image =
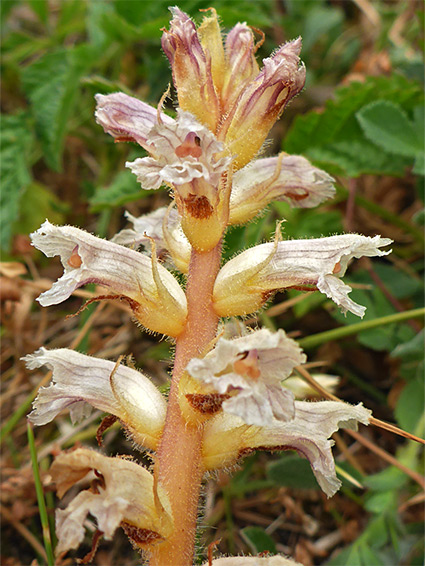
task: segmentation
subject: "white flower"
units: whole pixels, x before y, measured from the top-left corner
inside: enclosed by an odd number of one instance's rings
[[[238,417],[224,413],[219,414],[206,423],[203,444],[204,464],[206,469],[216,469],[229,466],[242,456],[259,449],[272,451],[294,449],[302,456],[308,459],[318,483],[324,492],[330,497],[335,494],[341,484],[336,475],[331,448],[334,442],[327,439],[339,428],[348,428],[356,430],[358,422],[368,425],[371,412],[360,404],[354,406],[341,402],[328,401],[316,402],[295,401],[295,418],[288,422],[274,421],[271,426],[249,427]]]
[[[191,250],[190,244],[182,230],[180,216],[174,208],[160,207],[152,212],[138,217],[135,217],[128,212],[125,212],[125,216],[133,225],[135,229],[123,229],[110,240],[120,245],[133,246],[144,245],[149,253],[153,239],[156,245],[156,251],[159,258],[164,254],[170,254],[174,266],[183,273],[187,273]]]
[[[262,244],[248,249],[226,263],[221,269],[216,280],[213,294],[215,310],[219,316],[233,316],[251,313],[259,309],[276,290],[288,288],[317,289],[335,302],[343,312],[349,311],[363,318],[366,308],[353,302],[348,296],[351,291],[350,287],[342,282],[340,278],[345,274],[349,261],[353,258],[383,256],[391,252],[378,249],[390,244],[392,240],[378,236],[370,237],[354,234],[347,234],[324,238],[304,240],[291,240]]]
[[[258,159],[236,172],[234,176],[230,201],[230,223],[235,224],[247,222],[260,212],[273,200],[285,200],[295,207],[307,208],[316,206],[325,200],[334,196],[333,179],[326,173],[310,164],[308,160],[301,156],[282,154],[278,156]]]
[[[92,450],[80,448],[72,452],[60,454],[55,460],[50,470],[57,487],[59,497],[63,496],[75,483],[84,478],[92,471],[96,473],[97,479],[95,489],[80,492],[65,509],[56,511],[56,533],[58,537],[57,555],[69,550],[77,548],[84,538],[85,532],[84,524],[89,513],[96,518],[98,527],[106,539],[111,540],[117,527],[121,526],[134,544],[142,548],[168,537],[172,529],[172,522],[170,508],[167,498],[160,486],[154,485],[152,474],[134,462],[124,459],[106,457]]]
[[[157,109],[146,103],[123,93],[115,93],[107,95],[97,94],[95,97],[97,104],[95,115],[97,121],[103,128],[105,132],[113,136],[116,141],[134,141],[138,143],[146,149],[150,148],[149,133],[157,121],[158,117]],[[160,112],[160,119],[165,123],[174,123],[173,119],[165,114]]]
[[[218,155],[224,151],[224,144],[216,139],[213,133],[197,121],[193,115],[178,109],[178,119],[173,124],[159,123],[152,128],[149,137],[152,144],[149,151],[153,157],[140,158],[125,164],[130,168],[145,189],[157,189],[164,183],[173,188],[174,196],[181,219],[182,228],[191,245],[199,251],[207,251],[215,247],[222,237],[228,220],[228,204],[230,188],[226,173],[232,161],[232,157],[222,157]]]
[[[294,367],[305,362],[306,358],[297,344],[286,336],[283,330],[273,333],[266,329],[262,329],[243,337],[232,340],[220,338],[214,350],[202,359],[193,358],[185,369],[192,377],[206,384],[210,384],[216,392],[222,395],[226,393],[228,397],[222,404],[223,411],[238,416],[247,424],[258,425],[270,424],[275,419],[287,421],[294,417],[294,401],[293,394],[281,386],[281,381],[290,375]]]
[[[112,414],[119,418],[126,427],[135,441],[147,448],[156,450],[165,420],[166,403],[162,395],[148,377],[138,371],[120,364],[116,367],[114,362],[89,356],[67,349],[48,350],[42,347],[38,351],[23,358],[29,369],[35,369],[45,365],[53,371],[52,382],[49,387],[41,387],[33,405],[33,411],[28,418],[36,425],[43,425],[51,421],[65,408],[69,408],[72,422],[76,423],[90,414],[92,407]]]
[[[210,130],[198,122],[192,114],[179,109],[177,119],[173,124],[157,123],[148,134],[151,145],[149,150],[155,157],[140,158],[126,164],[137,177],[144,189],[157,189],[164,183],[173,186],[187,185],[195,179],[201,179],[203,186],[217,187],[221,176],[228,168],[231,162],[229,157],[216,158],[224,149],[223,143],[218,141]]]
[[[34,246],[49,257],[60,255],[64,271],[63,275],[51,288],[40,296],[38,300],[42,306],[57,304],[65,300],[78,288],[88,283],[95,283],[109,288],[117,294],[119,298],[127,298],[137,320],[149,329],[176,337],[183,328],[187,314],[186,296],[175,278],[162,266],[158,264],[155,257],[150,258],[146,255],[94,236],[80,229],[69,226],[55,226],[46,221],[41,228],[31,235]]]

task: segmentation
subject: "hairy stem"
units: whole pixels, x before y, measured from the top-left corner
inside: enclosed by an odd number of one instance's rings
[[[215,248],[208,252],[200,253],[193,250],[190,262],[187,287],[188,319],[184,330],[177,340],[175,360],[165,426],[157,456],[155,472],[159,481],[168,493],[173,513],[175,528],[173,534],[167,540],[153,548],[150,561],[150,566],[192,566],[199,495],[203,472],[201,456],[202,427],[189,425],[182,417],[178,400],[178,382],[190,358],[203,355],[205,349],[214,338],[216,334],[218,319],[212,307],[212,289],[220,266],[221,252],[221,242]]]

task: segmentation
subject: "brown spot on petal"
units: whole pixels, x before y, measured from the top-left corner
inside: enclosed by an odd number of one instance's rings
[[[295,201],[299,201],[303,200],[309,196],[309,193],[307,192],[300,194],[288,192],[287,193],[286,191],[285,196]]]
[[[137,143],[137,141],[134,137],[127,135],[119,135],[115,137],[114,141],[115,143],[126,142],[133,142]]]
[[[194,194],[189,194],[184,200],[185,207],[189,214],[195,218],[200,219],[205,219],[210,217],[213,212],[213,207],[206,196],[198,196]]]
[[[82,259],[77,252],[78,246],[73,250],[73,251],[70,257],[67,262],[70,267],[75,268],[79,268],[82,264]]]
[[[336,274],[340,272],[341,270],[341,266],[340,262],[337,262],[334,267],[333,270],[333,274]]]
[[[100,448],[103,444],[103,441],[102,437],[103,433],[115,423],[118,419],[119,418],[114,415],[107,415],[107,416],[103,418],[97,430],[96,435],[96,439]]]
[[[159,540],[163,538],[157,532],[147,529],[143,529],[124,521],[122,521],[120,525],[123,529],[126,534],[134,545],[140,548],[144,548]]]
[[[185,395],[191,407],[202,414],[207,414],[211,415],[217,413],[221,408],[223,402],[231,396],[224,394],[220,394],[217,393],[213,394],[187,394]]]

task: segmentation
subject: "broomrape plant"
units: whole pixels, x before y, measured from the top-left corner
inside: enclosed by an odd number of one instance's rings
[[[63,302],[79,287],[93,282],[111,290],[104,298],[126,301],[137,324],[175,340],[175,356],[169,396],[166,400],[146,375],[121,363],[98,359],[65,349],[49,350],[42,348],[24,359],[30,369],[47,366],[54,372],[50,386],[40,390],[29,419],[36,425],[46,424],[67,407],[74,423],[87,416],[93,406],[119,420],[137,446],[155,453],[152,471],[129,459],[107,457],[84,447],[58,456],[50,469],[60,498],[78,481],[94,471],[96,479],[90,490],[82,491],[56,516],[59,555],[79,546],[85,535],[84,523],[88,513],[96,518],[99,531],[109,540],[120,526],[135,546],[143,551],[151,566],[192,565],[200,488],[205,472],[234,466],[242,456],[255,450],[293,449],[308,459],[320,487],[330,497],[339,489],[329,436],[340,427],[356,428],[358,422],[368,425],[371,412],[365,408],[332,401],[314,402],[297,401],[285,382],[295,368],[307,360],[300,347],[281,330],[243,330],[233,337],[219,319],[256,313],[278,289],[298,288],[321,291],[344,311],[363,317],[365,308],[349,299],[350,287],[341,280],[352,258],[386,255],[389,239],[352,234],[304,240],[283,240],[278,229],[274,240],[243,251],[221,267],[223,236],[229,226],[250,222],[273,200],[285,200],[295,207],[313,207],[334,195],[333,179],[300,156],[259,157],[268,133],[290,100],[303,89],[306,71],[300,60],[301,38],[284,44],[258,66],[255,55],[259,46],[250,27],[239,22],[223,40],[216,12],[210,8],[198,29],[187,15],[175,6],[169,30],[163,32],[162,47],[170,62],[179,105],[174,119],[162,111],[162,99],[157,109],[124,93],[97,95],[96,121],[117,141],[135,141],[150,154],[127,164],[144,189],[170,188],[171,205],[139,218],[127,215],[134,228],[121,231],[110,242],[71,226],[54,226],[48,220],[32,236],[33,245],[50,257],[60,255],[64,273],[38,300],[43,307]],[[287,558],[278,557],[222,558],[213,561],[216,566],[238,564],[293,564]],[[171,271],[188,275],[185,290]],[[168,259],[159,264],[159,255]]]

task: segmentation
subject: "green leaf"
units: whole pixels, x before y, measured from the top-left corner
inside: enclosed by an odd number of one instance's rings
[[[284,218],[286,222],[282,225],[284,238],[317,238],[343,232],[342,215],[340,211],[336,210],[325,210],[321,209],[319,214],[316,208],[311,209],[291,208],[289,204],[284,202],[272,202],[272,210],[277,212],[277,218]]]
[[[327,566],[366,566],[362,561],[360,553],[357,545],[353,545],[339,553],[331,560],[327,562]],[[372,565],[367,565],[368,566]]]
[[[412,122],[409,121],[407,116],[400,106],[389,101],[385,100],[378,100],[362,108],[356,115],[366,137],[372,142],[391,154],[409,157],[414,157],[418,154],[423,151],[423,144],[421,145],[420,141]]]
[[[288,153],[305,155],[330,172],[336,174],[344,174],[348,176],[358,176],[364,173],[403,175],[406,165],[411,164],[411,156],[395,155],[384,152],[366,137],[355,115],[372,100],[383,99],[398,105],[405,112],[411,113],[415,107],[423,104],[423,92],[421,86],[399,75],[393,75],[389,77],[368,77],[364,83],[355,83],[336,89],[333,99],[328,100],[322,112],[313,111],[297,117],[294,121],[285,140],[284,148]]]
[[[29,4],[32,9],[37,15],[42,23],[45,24],[47,23],[49,14],[49,8],[47,0],[27,0]]]
[[[396,313],[395,308],[389,301],[378,286],[373,283],[368,273],[363,271],[358,271],[350,278],[343,278],[348,283],[359,283],[363,285],[369,285],[371,289],[353,289],[350,294],[350,298],[357,303],[366,307],[366,311],[362,322],[370,321]],[[393,350],[398,344],[408,341],[413,337],[414,333],[413,329],[406,324],[397,323],[384,325],[374,328],[366,329],[358,333],[358,339],[360,343],[367,347],[378,351],[389,350]],[[348,325],[358,323],[358,317],[349,312],[345,317],[336,307],[332,311],[332,316],[342,323]],[[397,278],[397,272],[393,276]]]
[[[415,294],[419,292],[422,298],[424,285],[420,278],[416,278],[390,264],[375,262],[373,265],[373,269],[393,296],[398,299],[405,299],[410,298]]]
[[[401,359],[400,375],[407,381],[422,380],[424,369],[424,359],[423,355],[424,345],[425,331],[423,330],[409,340],[396,346],[391,353],[391,357]],[[406,405],[406,416],[410,423],[414,413],[408,415],[409,409]],[[422,397],[421,393],[415,401],[415,407],[417,404]],[[399,410],[404,413],[403,407],[400,405]],[[403,392],[402,397],[409,394]],[[400,413],[400,417],[403,421],[405,420]],[[402,402],[400,397],[399,402],[400,404]]]
[[[379,148],[364,138],[360,137],[349,140],[344,140],[307,150],[308,157],[321,166],[328,172],[335,175],[343,174],[350,177],[357,177],[362,174],[381,174],[398,176],[402,174],[407,166],[410,162],[405,157],[399,156],[391,156],[385,153]]]
[[[335,7],[319,6],[313,6],[306,12],[304,27],[302,34],[303,40],[303,46],[304,52],[309,52],[313,46],[321,36],[325,36],[334,28],[340,25],[343,20],[343,14],[342,10]]]
[[[55,562],[52,545],[52,536],[49,523],[44,491],[43,488],[43,484],[41,480],[34,435],[30,423],[28,423],[27,426],[28,442],[30,450],[34,481],[38,504],[40,518],[42,527],[44,546],[46,553],[48,566],[54,566]]]
[[[381,514],[369,522],[366,530],[363,535],[366,540],[375,548],[379,548],[386,544],[389,539],[389,535],[387,521],[387,517],[385,514]]]
[[[425,401],[423,378],[423,372],[421,372],[422,375],[418,375],[416,379],[411,379],[404,388],[397,402],[395,410],[395,415],[399,426],[405,430],[414,433],[418,423],[423,413]]]
[[[16,115],[2,116],[2,132],[0,150],[1,157],[0,162],[1,189],[0,194],[0,246],[4,249],[8,249],[12,234],[12,226],[19,214],[19,206],[22,195],[32,179],[29,167],[29,155],[33,144],[32,125],[27,114],[21,113]]]
[[[416,175],[420,175],[425,176],[425,157],[423,153],[420,153],[416,156],[412,172],[416,174]]]
[[[425,108],[423,104],[416,106],[413,110],[413,114],[414,118],[413,125],[417,134],[419,140],[421,141],[422,145],[424,144],[425,134],[424,128],[425,118]]]
[[[364,505],[364,509],[372,513],[379,514],[391,508],[394,504],[394,491],[382,491],[380,492],[374,493],[368,497]]]
[[[21,204],[19,213],[19,217],[13,226],[14,232],[22,234],[28,234],[39,228],[41,224],[46,218],[54,224],[61,224],[65,223],[65,213],[68,212],[70,207],[62,201],[46,187],[39,183],[33,182],[29,184],[24,193],[24,198],[21,199]]]
[[[390,466],[382,471],[364,478],[363,481],[364,485],[374,491],[381,491],[396,490],[402,487],[406,483],[407,477],[403,472],[394,466]]]
[[[45,55],[24,69],[22,73],[23,88],[31,102],[37,130],[41,143],[45,160],[50,167],[57,171],[61,170],[61,160],[65,137],[68,127],[68,122],[73,110],[79,88],[79,79],[91,63],[93,51],[85,45],[81,45],[72,49],[58,49]]]
[[[392,357],[396,357],[400,358],[404,361],[419,361],[423,359],[423,352],[425,336],[425,330],[423,329],[410,340],[402,344],[400,344],[395,348],[391,354]]]
[[[366,544],[362,544],[359,548],[362,562],[365,566],[386,566],[382,559],[378,555],[370,546]]]
[[[297,455],[288,455],[284,454],[279,460],[268,465],[267,470],[267,477],[278,485],[288,487],[305,489],[318,488],[318,485],[309,463],[307,460],[302,458]]]
[[[130,171],[126,170],[118,173],[112,183],[107,187],[98,187],[94,195],[90,200],[91,209],[95,212],[105,209],[118,207],[130,202],[143,198],[149,195],[150,191],[143,190],[134,175]]]
[[[18,2],[18,0],[10,0],[6,2],[0,2],[0,16],[2,27],[9,13],[12,9]]]
[[[106,33],[103,24],[103,19],[105,15],[113,12],[113,6],[111,3],[103,2],[89,2],[87,5],[87,18],[86,20],[87,30],[91,43],[98,46],[106,46],[110,39]]]
[[[267,551],[275,555],[277,551],[275,543],[271,537],[260,527],[246,527],[240,530],[242,537],[245,541],[250,547],[252,551],[256,554]]]

